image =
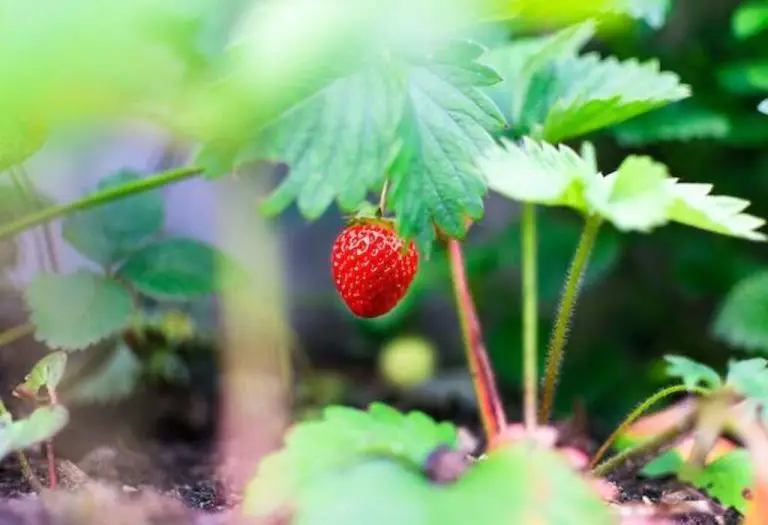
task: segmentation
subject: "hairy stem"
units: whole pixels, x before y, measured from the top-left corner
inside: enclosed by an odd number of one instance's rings
[[[622,466],[630,462],[635,462],[634,468],[638,469],[670,448],[692,430],[695,426],[697,410],[692,406],[678,421],[669,428],[634,447],[624,450],[596,467],[592,470],[592,474],[597,477],[603,477]]]
[[[481,329],[467,280],[465,264],[460,242],[452,238],[448,244],[453,285],[464,345],[475,391],[477,396],[482,422],[489,441],[507,426],[506,419],[500,397],[496,387],[495,378],[482,338]]]
[[[537,291],[537,246],[536,209],[534,204],[523,203],[521,224],[522,230],[522,271],[523,333],[524,415],[524,426],[530,433],[536,428],[538,386],[537,367],[538,296]]]
[[[591,459],[589,467],[594,468],[595,466],[619,437],[626,432],[629,427],[642,415],[653,406],[662,400],[670,396],[680,393],[689,392],[704,396],[709,395],[710,391],[705,388],[683,385],[675,385],[661,390],[652,395],[636,407],[622,422],[601,446]]]
[[[27,323],[25,324],[19,325],[6,330],[0,334],[0,347],[14,342],[33,333],[35,328],[32,323]]]
[[[598,233],[601,222],[599,215],[588,216],[577,246],[568,274],[558,308],[556,318],[549,344],[541,408],[539,416],[540,422],[545,423],[549,420],[554,401],[555,392],[563,358],[563,353],[573,312],[575,307],[589,260],[590,255]]]
[[[76,201],[69,203],[51,206],[6,224],[0,227],[0,239],[10,237],[30,228],[43,224],[53,219],[69,215],[75,212],[95,207],[108,202],[147,191],[186,179],[200,174],[202,169],[195,167],[170,170],[136,181],[124,184],[120,186],[95,192]]]

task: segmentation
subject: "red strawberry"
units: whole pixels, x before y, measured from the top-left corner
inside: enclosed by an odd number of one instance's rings
[[[404,242],[397,234],[391,221],[384,219],[375,219],[367,218],[357,220],[344,229],[334,242],[331,254],[332,272],[336,287],[343,300],[352,312],[359,317],[370,318],[381,316],[393,309],[406,293],[417,271],[419,259],[418,252],[413,242],[409,243],[407,251],[404,250]]]

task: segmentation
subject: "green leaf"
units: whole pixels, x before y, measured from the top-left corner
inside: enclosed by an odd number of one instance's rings
[[[585,212],[588,206],[583,195],[585,187],[600,176],[591,165],[566,145],[553,146],[545,142],[538,142],[524,136],[519,145],[502,138],[501,146],[489,148],[479,164],[491,189],[511,199],[539,204],[571,207]]]
[[[764,405],[768,404],[768,360],[761,358],[754,358],[738,361],[730,361],[726,378],[726,384],[750,400],[758,404]]]
[[[324,410],[322,420],[298,423],[287,436],[283,450],[264,459],[260,466],[259,472],[246,489],[244,504],[247,514],[267,515],[299,496],[304,488],[323,475],[355,465],[365,458],[376,457],[387,457],[401,460],[415,468],[420,468],[433,450],[440,446],[455,447],[457,438],[456,431],[452,425],[445,423],[438,424],[421,412],[403,414],[383,404],[373,403],[366,412],[344,407],[329,407]]]
[[[32,321],[36,327],[35,337],[49,346],[66,350],[76,350],[85,348],[121,330],[129,324],[133,310],[133,302],[129,291],[119,283],[85,270],[81,270],[69,275],[43,274],[36,275],[26,289],[25,297]]]
[[[47,131],[45,126],[28,118],[17,118],[12,115],[5,115],[0,121],[0,172],[4,172],[10,168],[23,162],[42,147],[47,137]]]
[[[90,403],[94,402],[106,403],[123,399],[131,395],[135,390],[142,373],[142,363],[135,354],[124,342],[120,342],[115,348],[108,350],[110,354],[100,366],[94,370],[90,371],[88,375],[79,379],[67,393],[67,399],[77,402]]]
[[[766,239],[765,234],[756,231],[766,223],[763,219],[741,212],[749,206],[749,201],[728,196],[718,196],[710,195],[713,185],[692,183],[676,183],[674,187],[675,199],[669,213],[669,218],[674,221],[701,229],[725,235],[756,241],[762,241]]]
[[[590,21],[568,27],[550,35],[538,37],[518,39],[506,45],[487,51],[481,60],[501,73],[503,80],[499,83],[486,89],[497,103],[510,124],[522,134],[527,133],[541,123],[546,109],[541,107],[541,101],[546,99],[539,94],[553,87],[552,76],[553,63],[564,58],[575,58],[578,52],[594,35],[595,25]]]
[[[467,218],[480,218],[483,212],[482,198],[486,192],[485,182],[477,170],[475,160],[493,141],[490,133],[502,129],[503,117],[489,98],[477,88],[495,84],[500,79],[493,70],[476,62],[483,50],[478,46],[468,43],[457,43],[437,53],[429,60],[415,60],[407,72],[408,82],[405,113],[400,126],[400,137],[403,142],[392,169],[389,205],[394,211],[402,234],[419,238],[423,245],[434,238],[433,223],[449,236],[462,237],[465,231]]]
[[[612,57],[601,59],[598,55],[591,53],[559,63],[557,77],[559,90],[543,123],[542,137],[551,142],[557,142],[625,121],[631,118],[690,96],[690,87],[680,83],[678,75],[668,72],[661,72],[657,61],[641,63],[634,59],[621,62]]]
[[[768,26],[768,1],[757,1],[747,2],[739,6],[735,12],[732,20],[733,32],[736,37],[740,39],[746,39],[756,35],[764,31]]]
[[[691,388],[701,385],[714,390],[722,386],[722,380],[720,376],[716,371],[709,367],[683,356],[677,356],[670,355],[663,357],[669,364],[666,370],[666,374],[671,377],[678,377],[682,380],[684,385]]]
[[[60,351],[56,351],[46,356],[36,363],[29,374],[25,378],[24,382],[15,388],[31,395],[36,396],[41,388],[46,387],[50,389],[56,389],[64,375],[67,362],[67,353]]]
[[[718,500],[723,506],[736,508],[739,512],[744,513],[748,505],[748,501],[744,496],[746,492],[754,486],[754,474],[753,461],[748,450],[740,448],[731,451],[709,464],[703,469],[686,480]]]
[[[763,99],[758,106],[758,111],[764,114],[768,115],[768,99]]]
[[[240,269],[228,256],[210,245],[186,238],[171,238],[155,242],[131,254],[118,270],[117,275],[142,294],[161,300],[186,300],[219,291],[239,279]]]
[[[618,7],[614,10],[620,10],[628,14],[634,18],[643,20],[652,28],[657,30],[663,27],[669,13],[671,5],[671,0],[621,0]]]
[[[670,190],[667,168],[663,164],[655,162],[648,157],[630,156],[625,159],[616,172],[587,187],[585,197],[592,211],[610,220],[619,230],[647,232],[668,222],[667,211],[674,197]]]
[[[403,111],[404,93],[396,71],[374,64],[357,73],[337,80],[315,95],[291,109],[262,131],[261,148],[255,158],[277,159],[290,165],[290,171],[279,187],[262,206],[262,210],[271,215],[279,213],[296,198],[302,215],[312,219],[319,218],[336,198],[341,208],[350,211],[364,199],[369,191],[381,185],[387,168],[391,160],[397,129]]]
[[[161,229],[164,219],[164,204],[161,190],[155,189],[133,196],[116,200],[93,209],[79,212],[65,220],[62,227],[63,237],[83,255],[103,266],[107,266],[123,258],[132,250],[150,238]],[[124,170],[100,179],[95,191],[122,186],[127,183],[142,179],[140,175],[132,171]]]
[[[677,475],[686,463],[678,451],[673,449],[666,452],[657,457],[644,466],[641,470],[642,475],[650,477],[663,477],[671,475]],[[615,448],[620,451],[635,447],[644,442],[648,438],[639,438],[634,436],[622,435],[615,441]]]
[[[627,146],[643,146],[651,143],[663,141],[686,141],[704,139],[718,139],[725,138],[731,132],[731,124],[727,114],[714,110],[689,104],[685,101],[645,114],[619,125],[615,129],[615,135],[620,143]]]
[[[713,328],[714,334],[722,340],[733,346],[753,351],[758,351],[768,353],[768,271],[763,271],[750,276],[737,283],[728,294],[717,315]]]
[[[381,404],[374,404],[368,413],[338,407],[327,410],[325,420],[297,424],[288,436],[285,449],[263,460],[258,476],[247,487],[244,503],[245,514],[262,517],[289,510],[293,523],[300,525],[351,525],[363,522],[372,524],[441,525],[447,523],[472,523],[478,525],[529,522],[564,525],[587,523],[599,525],[612,523],[612,515],[591,487],[555,452],[524,443],[494,450],[482,459],[467,465],[467,469],[454,483],[432,483],[423,471],[427,457],[438,447],[455,447],[455,429],[449,425],[437,425],[421,413],[401,414]],[[553,494],[558,498],[558,505],[550,505]]]
[[[66,408],[60,405],[52,405],[38,408],[27,417],[7,424],[0,429],[0,457],[3,457],[14,451],[20,451],[50,439],[65,427],[69,420],[69,413]]]

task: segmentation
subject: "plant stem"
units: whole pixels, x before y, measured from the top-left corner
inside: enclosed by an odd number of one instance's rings
[[[35,328],[32,323],[27,323],[25,324],[19,325],[6,330],[0,334],[0,347],[14,342],[33,333]]]
[[[469,288],[467,280],[465,263],[460,242],[455,239],[449,239],[448,246],[454,291],[465,350],[475,391],[478,398],[479,411],[486,434],[489,441],[507,426],[506,419],[500,397],[496,387],[495,378],[482,338],[481,328]]]
[[[54,450],[54,443],[53,439],[49,439],[46,443],[46,451],[48,467],[48,474],[49,488],[52,490],[56,489],[57,483],[56,462]],[[50,386],[47,387],[51,405],[55,405],[58,404],[58,398],[56,390]]]
[[[521,226],[522,230],[522,280],[523,324],[524,424],[528,432],[533,432],[536,426],[538,386],[537,369],[538,345],[537,341],[538,329],[537,255],[536,209],[534,204],[524,202],[522,210]]]
[[[541,408],[539,416],[540,423],[546,423],[549,419],[553,405],[555,392],[563,358],[563,353],[573,312],[575,307],[589,260],[590,254],[597,236],[601,222],[601,218],[595,214],[587,218],[572,261],[561,297],[549,345]]]
[[[195,167],[170,170],[136,181],[124,184],[120,186],[95,192],[76,201],[69,203],[51,206],[0,227],[0,240],[17,234],[27,229],[47,222],[56,218],[66,216],[75,212],[95,207],[108,202],[147,191],[186,179],[200,174],[203,169]]]
[[[24,453],[18,450],[15,454],[20,465],[22,472],[31,488],[38,493],[43,491],[45,488],[33,471]]]
[[[60,272],[60,267],[51,224],[47,222],[42,225],[43,241],[43,250],[47,258],[51,270],[56,273]],[[16,167],[18,173],[20,182],[26,194],[27,199],[37,212],[40,208],[42,203],[39,195],[36,191],[30,177],[23,164],[21,164]]]
[[[658,402],[668,397],[679,393],[690,392],[705,396],[710,394],[709,390],[705,388],[685,385],[676,385],[659,390],[640,404],[626,417],[618,427],[601,446],[591,459],[589,467],[593,468],[615,442],[618,437],[625,433],[630,426],[643,414]]]
[[[597,477],[604,477],[614,470],[631,461],[636,460],[643,465],[665,451],[686,434],[692,430],[695,425],[697,411],[695,407],[690,407],[686,414],[675,424],[671,427],[634,447],[625,450],[621,452],[592,469],[592,474]]]

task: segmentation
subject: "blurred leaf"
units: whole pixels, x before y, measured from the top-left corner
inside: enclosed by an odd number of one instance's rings
[[[266,516],[285,505],[302,498],[302,493],[325,476],[352,466],[371,456],[399,458],[414,468],[420,468],[433,450],[440,446],[455,448],[457,439],[456,430],[450,423],[438,424],[424,414],[417,412],[403,414],[383,404],[373,403],[366,412],[344,407],[329,407],[324,410],[322,420],[306,422],[295,425],[287,436],[284,449],[266,458],[261,462],[259,472],[247,487],[244,502],[245,513],[253,515]]]
[[[381,185],[392,155],[398,125],[402,115],[404,96],[401,79],[394,72],[383,66],[375,64],[347,77],[340,78],[312,97],[291,109],[263,130],[259,151],[253,154],[254,158],[278,159],[290,165],[290,172],[281,185],[262,205],[262,210],[270,214],[277,214],[297,198],[299,208],[304,216],[314,219],[322,215],[336,197],[343,210],[350,211],[366,198],[367,192]]]
[[[758,111],[759,111],[764,114],[768,114],[768,99],[763,99],[758,106]]]
[[[640,116],[620,125],[615,128],[615,135],[621,144],[627,146],[641,146],[660,141],[685,141],[701,139],[717,139],[726,137],[730,130],[730,121],[727,114],[706,108],[695,106],[682,102]]]
[[[438,447],[453,447],[456,438],[455,429],[449,424],[437,425],[421,413],[401,414],[383,405],[373,404],[369,413],[348,409],[334,408],[326,410],[326,419],[318,422],[305,422],[294,426],[287,439],[286,449],[263,460],[259,473],[247,489],[244,504],[246,514],[264,517],[290,507],[295,523],[303,525],[372,523],[377,524],[403,523],[415,525],[453,523],[488,525],[499,523],[522,523],[531,519],[543,524],[574,525],[584,523],[611,524],[611,513],[590,486],[557,453],[525,443],[493,450],[483,459],[470,464],[458,480],[443,484],[431,482],[423,470],[427,460]],[[557,493],[559,505],[551,505],[546,495]],[[289,489],[282,483],[293,478]]]
[[[740,448],[726,454],[708,465],[694,475],[686,477],[686,481],[703,490],[716,499],[725,507],[733,507],[743,514],[746,510],[748,500],[743,496],[754,485],[754,476],[753,461],[748,450]]]
[[[109,349],[110,355],[101,365],[86,376],[78,379],[72,387],[67,391],[67,399],[76,402],[91,403],[95,402],[104,403],[121,400],[131,395],[135,390],[142,373],[142,364],[133,351],[121,341],[115,348]]]
[[[762,271],[746,278],[736,284],[730,292],[721,306],[714,324],[713,329],[716,336],[731,345],[753,351],[768,352],[768,272]]]
[[[755,95],[764,93],[768,88],[768,61],[764,60],[753,60],[749,61],[741,61],[723,65],[718,72],[718,81],[725,89],[735,94],[742,95]]]
[[[57,351],[46,356],[36,363],[21,385],[17,386],[15,390],[20,390],[30,394],[36,396],[41,388],[46,387],[50,389],[56,389],[64,375],[67,362],[67,356],[65,352]]]
[[[734,35],[740,39],[747,39],[759,33],[768,28],[768,2],[761,0],[742,3],[737,9],[734,14],[732,23]]]
[[[186,364],[181,358],[170,349],[157,349],[152,352],[147,364],[147,373],[155,378],[163,380],[169,383],[184,384],[188,383],[189,379],[189,370]]]
[[[160,230],[164,220],[164,202],[161,190],[155,189],[133,196],[122,198],[89,210],[78,212],[65,220],[62,227],[62,236],[84,256],[106,267],[120,260]],[[118,187],[126,183],[137,181],[142,178],[138,173],[128,170],[123,170],[101,179],[96,187],[96,191]]]
[[[155,242],[131,254],[118,270],[117,275],[140,293],[161,300],[187,300],[203,295],[220,291],[239,278],[240,272],[237,264],[226,255],[210,245],[186,238],[171,238]]]
[[[47,130],[45,126],[28,118],[22,118],[10,115],[0,118],[0,172],[4,172],[10,168],[23,162],[29,158],[43,146],[47,135]]]
[[[753,358],[739,361],[733,361],[729,362],[726,384],[730,386],[735,390],[755,403],[764,406],[768,405],[768,360],[761,358]]]
[[[657,30],[663,27],[670,10],[672,0],[624,0],[618,3],[625,5],[624,10],[630,15],[637,19],[643,20],[652,28]]]
[[[684,460],[679,452],[673,449],[666,452],[658,456],[643,467],[640,471],[642,475],[650,477],[663,477],[671,475],[677,475],[685,464]],[[615,443],[615,448],[620,451],[635,447],[642,443],[647,438],[641,438],[625,435],[618,438]]]
[[[54,436],[65,427],[69,420],[69,414],[66,408],[60,405],[53,405],[36,408],[28,417],[8,423],[0,428],[0,457],[4,457],[13,451],[20,451],[48,440]]]
[[[671,377],[677,377],[681,379],[684,385],[690,388],[702,385],[711,389],[716,389],[722,386],[722,380],[717,372],[711,368],[686,357],[669,355],[664,358],[669,364],[666,370],[666,374]]]
[[[593,184],[586,187],[585,196],[593,212],[606,218],[622,231],[637,231],[646,232],[667,222],[667,210],[672,201],[673,197],[669,190],[667,167],[647,157],[630,156],[625,159],[616,172],[602,179],[603,184]]]
[[[49,274],[37,274],[26,288],[25,297],[32,321],[36,327],[35,337],[52,348],[60,348],[66,350],[80,350],[118,332],[129,324],[133,309],[133,300],[128,290],[118,282],[84,270],[80,270],[74,273],[65,275]]]

